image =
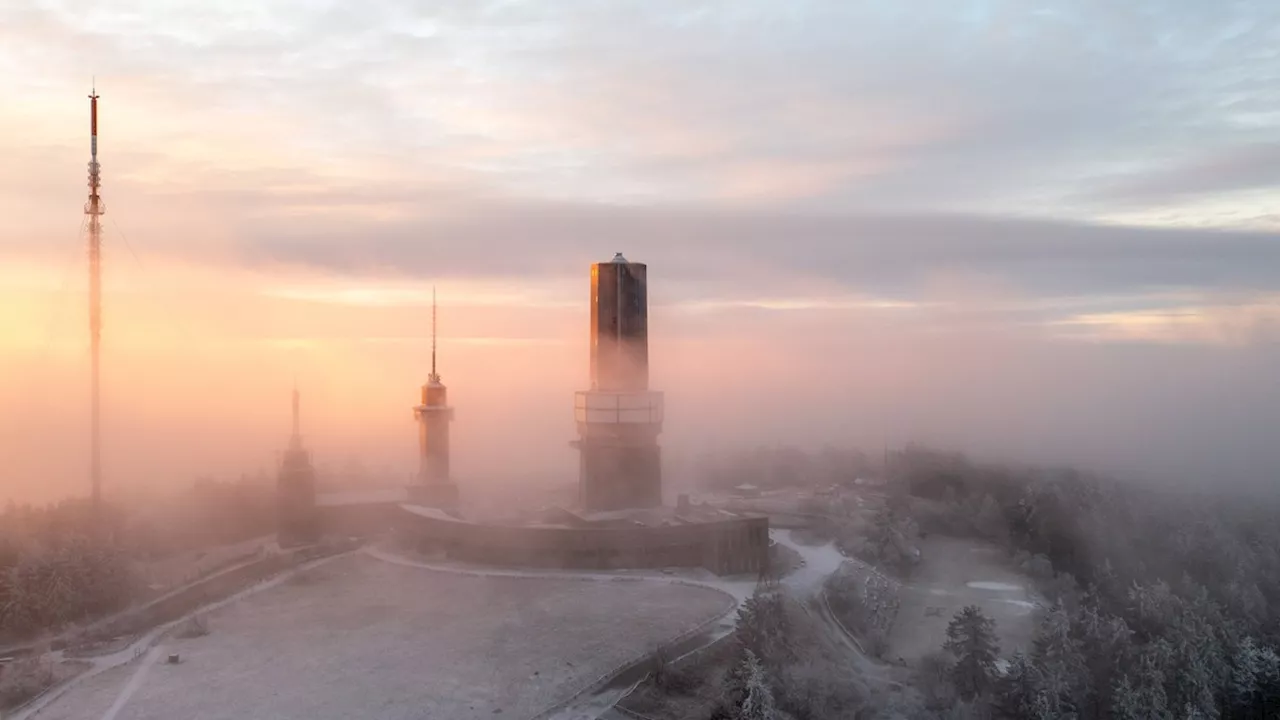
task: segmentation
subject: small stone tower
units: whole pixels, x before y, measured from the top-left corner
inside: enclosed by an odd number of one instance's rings
[[[318,539],[319,529],[316,507],[315,474],[308,452],[303,446],[300,431],[300,395],[295,387],[292,400],[292,434],[290,442],[282,457],[277,482],[277,537],[281,547],[311,543]]]

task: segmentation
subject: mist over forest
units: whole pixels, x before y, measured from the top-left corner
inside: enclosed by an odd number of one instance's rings
[[[704,453],[694,465],[687,490],[706,495],[750,485],[765,493],[817,492],[798,507],[814,520],[806,542],[832,542],[849,560],[825,582],[826,598],[879,664],[849,677],[843,652],[827,644],[806,605],[789,587],[783,557],[738,612],[737,631],[701,664],[660,666],[634,702],[651,709],[674,702],[714,704],[713,718],[756,718],[751,709],[763,703],[775,713],[763,718],[1190,718],[1265,718],[1280,704],[1280,539],[1274,522],[1280,503],[1274,495],[1249,498],[1204,487],[1169,489],[1143,487],[1070,468],[991,463],[915,444],[876,452],[834,447],[812,452],[774,448]],[[8,506],[0,523],[0,641],[21,643],[45,635],[72,646],[98,644],[147,617],[126,614],[106,625],[97,621],[189,581],[193,558],[209,555],[203,574],[258,556],[245,542],[274,530],[272,487],[251,479],[241,482],[202,481],[174,494],[167,502],[111,507],[112,545],[89,543],[91,515],[80,500],[43,508]],[[1041,597],[1027,645],[1016,650],[999,646],[998,625],[977,606],[965,607],[947,626],[947,641],[907,668],[894,659],[892,627],[908,582],[925,582],[919,550],[946,539],[996,548]],[[0,701],[16,702],[57,677],[47,666],[29,663],[0,673]],[[879,489],[833,494],[873,481]],[[880,497],[869,506],[854,497]]]
[[[816,450],[827,444],[873,450],[914,441],[963,450],[981,458],[1086,467],[1124,480],[1171,486],[1269,488],[1280,467],[1280,453],[1268,432],[1280,419],[1280,385],[1271,369],[1280,357],[1268,342],[1228,345],[1051,340],[1030,332],[988,328],[958,316],[953,326],[938,326],[898,310],[833,311],[735,310],[702,315],[656,306],[653,319],[652,386],[667,393],[667,423],[663,443],[668,473],[677,479],[700,453],[771,445]],[[426,371],[430,343],[411,334],[393,343],[339,338],[292,350],[240,343],[215,352],[177,344],[158,350],[107,345],[104,367],[104,456],[108,492],[181,488],[196,478],[271,475],[289,430],[289,393],[295,382],[302,393],[303,431],[318,463],[334,472],[354,463],[367,468],[373,482],[397,482],[413,471],[415,439],[410,409]],[[445,304],[440,367],[460,417],[453,430],[456,473],[477,488],[570,480],[576,475],[571,404],[586,378],[585,309],[546,310],[544,320],[531,319],[529,341],[500,345],[472,342],[467,308]],[[10,465],[0,497],[44,502],[83,492],[88,437],[83,356],[63,357],[56,348],[43,355],[5,356],[0,394],[12,411],[0,419],[0,446]],[[429,307],[404,312],[398,333],[429,317]]]

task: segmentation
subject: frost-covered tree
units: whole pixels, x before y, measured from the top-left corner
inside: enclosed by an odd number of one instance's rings
[[[1033,662],[1022,652],[1016,652],[1010,660],[1009,665],[1003,677],[997,683],[996,707],[1005,717],[1032,720],[1049,720],[1052,716],[1048,714],[1041,699],[1039,671]]]
[[[1236,647],[1231,660],[1232,669],[1228,685],[1228,700],[1231,708],[1239,714],[1244,715],[1251,713],[1255,715],[1264,709],[1264,694],[1268,688],[1280,682],[1280,656],[1272,648],[1259,645],[1252,637],[1245,637]]]
[[[1143,649],[1131,671],[1122,675],[1116,683],[1112,693],[1111,716],[1119,720],[1171,720],[1165,688],[1166,677],[1163,668],[1168,654],[1165,648],[1154,645]]]
[[[918,551],[913,541],[919,536],[919,528],[907,509],[896,508],[891,504],[887,504],[879,509],[873,517],[863,540],[851,546],[857,556],[872,565],[902,573],[908,572],[918,560]]]
[[[869,690],[864,679],[847,675],[840,666],[820,661],[809,660],[788,666],[778,680],[777,698],[779,711],[798,720],[822,720],[828,718],[858,717],[867,705]]]
[[[1081,715],[1088,717],[1105,717],[1107,708],[1112,704],[1112,690],[1126,665],[1130,654],[1132,633],[1123,619],[1108,614],[1100,608],[1096,596],[1092,596],[1072,618],[1073,630],[1079,638],[1079,645],[1087,674],[1082,699]]]
[[[20,567],[14,566],[0,574],[0,631],[17,632],[23,628],[36,626],[38,621],[35,615],[37,611],[39,601],[33,594],[33,589],[24,579],[24,573]]]
[[[920,693],[927,707],[940,711],[955,704],[958,698],[953,673],[955,663],[951,655],[944,651],[926,654],[918,660],[912,674],[912,684]]]
[[[132,577],[127,560],[115,549],[97,547],[82,539],[72,538],[47,546],[30,544],[17,555],[1,558],[12,564],[0,567],[0,638],[22,639],[43,630],[59,628],[68,623],[119,609],[128,603],[133,593]]]
[[[948,625],[946,632],[947,639],[942,647],[957,660],[951,671],[957,692],[965,699],[972,699],[990,690],[997,675],[996,664],[999,652],[994,621],[986,617],[978,606],[970,605],[963,608]]]
[[[772,690],[763,666],[755,654],[747,650],[743,661],[744,665],[745,686],[743,700],[737,715],[737,720],[779,720],[780,716],[778,712]]]
[[[786,640],[788,625],[783,596],[779,591],[758,587],[755,593],[743,603],[738,612],[735,637],[741,649],[752,653],[760,660],[767,663],[779,663],[791,656]]]
[[[973,529],[977,535],[993,540],[1006,541],[1008,534],[1008,528],[1004,518],[1004,514],[999,504],[990,493],[983,495],[973,511]]]
[[[744,651],[737,660],[731,664],[724,675],[719,710],[712,718],[733,718],[738,711],[745,696],[749,674],[749,667],[746,661],[746,653],[751,651]]]
[[[1163,666],[1166,672],[1166,691],[1170,706],[1184,713],[1188,707],[1206,718],[1217,718],[1219,714],[1219,698],[1224,697],[1230,673],[1226,646],[1228,625],[1218,605],[1210,599],[1204,589],[1188,581],[1182,581],[1179,594],[1169,602],[1175,611],[1172,621],[1167,623],[1155,647],[1168,651]]]
[[[1037,669],[1038,694],[1041,702],[1047,703],[1054,717],[1071,718],[1077,715],[1087,692],[1089,678],[1086,671],[1085,660],[1078,641],[1072,636],[1070,619],[1062,606],[1055,606],[1046,613],[1039,624],[1033,643],[1031,658]]]
[[[1232,615],[1253,628],[1261,627],[1267,620],[1268,614],[1267,600],[1260,588],[1256,578],[1250,577],[1248,568],[1242,563],[1235,573],[1235,578],[1226,584],[1225,601]]]

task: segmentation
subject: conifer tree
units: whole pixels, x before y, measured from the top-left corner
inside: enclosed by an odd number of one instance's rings
[[[984,694],[991,689],[997,675],[996,666],[999,650],[995,632],[995,622],[984,615],[979,607],[970,605],[963,608],[949,624],[946,632],[947,638],[943,647],[957,659],[952,671],[953,680],[959,694],[965,699],[972,699]]]

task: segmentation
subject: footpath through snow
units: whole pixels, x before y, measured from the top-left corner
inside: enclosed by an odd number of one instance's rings
[[[47,692],[16,711],[8,720],[28,720],[76,686],[107,671],[126,664],[144,655],[167,631],[194,616],[213,611],[253,594],[275,587],[298,573],[354,553],[351,551],[328,556],[300,565],[221,600],[203,606],[177,619],[151,629],[127,647],[114,653],[81,659],[91,663],[91,668]]]
[[[380,548],[366,547],[363,552],[381,561],[430,571],[479,576],[606,582],[654,582],[705,588],[729,595],[734,601],[724,614],[695,629],[693,636],[705,638],[704,642],[687,652],[692,653],[734,631],[737,608],[755,591],[755,580],[734,580],[646,571],[588,571],[576,572],[513,568],[491,568],[445,562],[428,562],[404,557]],[[606,713],[638,684],[639,680],[614,687],[620,676],[654,656],[647,652],[632,659],[592,682],[567,700],[536,715],[537,720],[595,720]],[[678,644],[687,638],[681,636],[670,644]]]
[[[784,586],[796,592],[802,600],[812,596],[820,591],[826,578],[837,571],[846,558],[831,542],[821,545],[807,545],[796,542],[792,536],[793,530],[770,529],[770,536],[773,541],[794,550],[804,561],[803,565],[781,580]]]
[[[770,539],[797,552],[805,563],[783,579],[781,584],[803,601],[815,597],[821,605],[826,606],[822,591],[826,578],[837,570],[845,559],[833,543],[817,546],[801,544],[795,541],[790,530],[770,529]],[[596,720],[600,718],[626,717],[614,707],[637,686],[642,679],[623,687],[615,687],[613,681],[626,668],[602,680],[593,690],[585,693],[552,712],[539,716],[538,720]],[[724,616],[716,627],[704,636],[705,641],[680,656],[684,657],[697,652],[733,632],[736,624],[736,609],[755,592],[757,581],[753,578],[734,580],[725,579],[685,581],[727,592],[735,598],[736,606]],[[861,653],[855,640],[849,637],[829,613],[819,613],[823,622],[847,643],[859,666],[865,668],[874,662]],[[652,653],[635,660],[632,667],[653,657]],[[657,578],[671,580],[670,576],[658,575]],[[617,575],[601,574],[603,578]]]

